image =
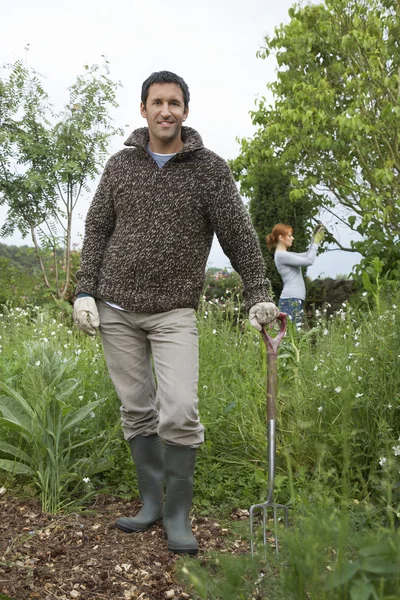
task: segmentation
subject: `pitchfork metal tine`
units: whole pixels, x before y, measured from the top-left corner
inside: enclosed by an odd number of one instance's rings
[[[267,542],[267,535],[266,531],[267,523],[267,513],[269,508],[273,510],[273,515],[275,539],[275,549],[277,557],[279,550],[277,530],[278,526],[278,521],[277,510],[281,508],[284,512],[284,526],[288,527],[288,506],[273,502],[275,471],[276,443],[276,407],[277,371],[277,353],[279,345],[286,331],[286,314],[280,313],[278,317],[281,323],[280,331],[275,338],[271,338],[267,333],[264,327],[262,329],[262,336],[267,348],[267,359],[268,363],[267,376],[267,424],[268,452],[268,489],[267,500],[263,503],[256,504],[250,507],[249,515],[250,527],[250,544],[252,557],[254,554],[254,513],[255,509],[262,509],[263,537],[264,552],[266,552]]]

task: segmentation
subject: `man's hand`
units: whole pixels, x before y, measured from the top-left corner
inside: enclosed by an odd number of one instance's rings
[[[75,299],[73,317],[75,325],[86,334],[93,336],[95,335],[100,323],[99,315],[96,304],[95,298],[88,296]]]
[[[275,320],[279,316],[280,312],[277,306],[272,302],[262,302],[256,304],[250,308],[249,315],[250,323],[257,331],[261,332],[262,328],[262,325],[265,325]]]

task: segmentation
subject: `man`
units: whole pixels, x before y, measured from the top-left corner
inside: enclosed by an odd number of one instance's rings
[[[122,427],[137,469],[139,489],[143,507],[136,516],[117,519],[117,527],[126,532],[144,531],[161,518],[167,535],[169,550],[179,553],[197,553],[198,545],[190,527],[189,514],[192,502],[196,450],[205,439],[197,410],[198,355],[197,331],[194,313],[203,289],[206,265],[215,231],[223,249],[242,278],[246,305],[250,312],[251,323],[260,331],[263,324],[273,321],[280,312],[268,296],[262,257],[257,238],[228,167],[223,159],[204,147],[196,130],[183,126],[189,111],[189,89],[183,79],[170,72],[154,73],[143,83],[140,110],[148,126],[134,131],[125,143],[127,147],[109,159],[87,215],[74,312],[75,324],[87,334],[94,335],[99,325],[108,369],[121,401]],[[157,386],[152,373],[151,356],[153,360]],[[164,480],[166,485],[166,494],[164,503]]]

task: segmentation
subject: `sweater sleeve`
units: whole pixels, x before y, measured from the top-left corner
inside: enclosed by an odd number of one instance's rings
[[[257,236],[228,166],[224,162],[222,176],[219,182],[218,190],[211,200],[209,206],[209,217],[214,230],[224,252],[230,260],[233,267],[239,274],[243,282],[245,304],[248,311],[255,304],[259,302],[273,302],[268,293],[269,281],[265,277],[265,266]]]
[[[317,252],[318,246],[317,244],[313,243],[310,247],[306,253],[280,252],[279,253],[279,263],[283,265],[294,266],[309,266],[313,264],[315,260]]]
[[[115,215],[112,190],[112,158],[107,163],[86,217],[84,240],[81,255],[80,269],[76,273],[77,285],[76,294],[86,293],[96,298],[97,293],[98,276],[107,242],[113,232],[115,224]]]

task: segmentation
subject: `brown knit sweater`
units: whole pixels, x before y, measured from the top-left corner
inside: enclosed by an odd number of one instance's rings
[[[125,143],[127,147],[109,159],[87,215],[80,269],[77,274],[77,293],[87,293],[97,298],[115,303],[128,310],[136,312],[165,312],[176,308],[197,307],[204,283],[206,265],[215,232],[224,251],[243,280],[246,307],[250,308],[255,303],[269,300],[264,272],[264,265],[257,237],[226,162],[217,155],[204,147],[200,136],[194,129],[182,127],[183,149],[160,169],[147,151],[148,129],[144,127],[133,132]]]

